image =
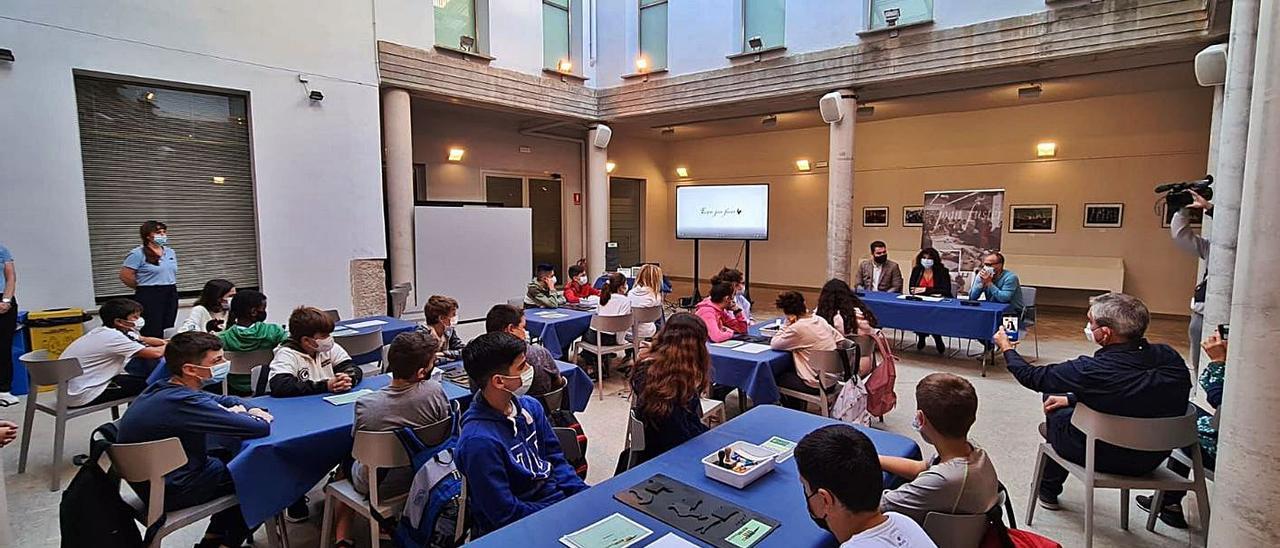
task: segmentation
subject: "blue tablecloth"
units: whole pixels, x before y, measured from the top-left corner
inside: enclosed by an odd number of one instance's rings
[[[557,358],[562,358],[566,356],[570,344],[587,332],[593,313],[563,308],[557,309],[535,309],[531,308],[524,311],[526,322],[526,329],[529,334],[540,339],[542,345],[551,351],[552,355]],[[541,313],[554,313],[566,315],[559,318],[545,318],[537,314]]]
[[[663,275],[662,281],[662,285],[660,289],[661,293],[669,293],[672,291],[672,287],[669,278]],[[593,287],[598,290],[603,288],[606,281],[606,276],[602,275],[595,280]],[[629,288],[630,287],[634,287],[636,278],[632,277],[627,278]]]
[[[794,367],[794,360],[791,353],[769,349],[757,354],[752,354],[715,346],[709,343],[708,347],[712,362],[712,379],[714,383],[737,387],[756,404],[767,404],[779,402],[780,397],[775,379],[778,374]],[[748,332],[753,335],[760,335],[760,327],[773,322],[772,320],[752,325]]]
[[[384,345],[389,345],[398,334],[411,331],[417,328],[417,324],[408,321],[387,316],[371,316],[369,317],[355,318],[339,321],[336,326],[343,327],[352,324],[375,320],[386,322],[380,325],[358,328],[345,328],[362,334],[381,328]],[[353,362],[358,365],[373,362],[381,359],[381,351],[376,351],[353,357]]]
[[[242,442],[238,453],[228,464],[246,524],[262,523],[294,502],[319,482],[352,451],[353,404],[337,406],[322,400],[328,393],[290,398],[257,397],[250,401],[267,408],[275,418],[269,436]],[[391,376],[383,374],[365,378],[355,389],[377,390],[389,384]],[[449,400],[468,400],[472,397],[469,391],[453,383],[443,382]]]
[[[979,306],[965,306],[955,299],[948,299],[940,302],[914,301],[899,298],[897,293],[868,291],[861,298],[871,309],[883,327],[983,341],[989,341],[1001,324],[1002,313],[1008,308],[1008,304],[979,301]]]
[[[559,538],[615,513],[620,513],[654,531],[643,543],[651,542],[670,532],[689,538],[662,522],[627,506],[613,498],[613,493],[632,486],[657,473],[662,473],[689,485],[779,520],[782,525],[758,545],[783,547],[836,546],[835,538],[816,527],[809,517],[794,458],[780,464],[770,473],[743,489],[739,490],[706,477],[700,459],[737,440],[760,443],[775,435],[797,442],[807,433],[817,428],[837,421],[776,406],[760,406],[636,468],[483,537],[471,546],[557,547]],[[921,454],[917,445],[909,438],[868,428],[857,427],[869,436],[880,454],[919,459]]]
[[[557,360],[556,364],[560,374],[567,380],[566,391],[566,396],[569,400],[570,408],[575,411],[580,412],[585,411],[594,390],[594,381],[581,368],[569,363]],[[439,365],[443,369],[450,369],[463,366],[460,360]],[[464,398],[459,398],[459,402],[465,405],[470,403],[471,396],[469,395]],[[446,382],[446,386],[454,386],[462,390],[462,387]]]

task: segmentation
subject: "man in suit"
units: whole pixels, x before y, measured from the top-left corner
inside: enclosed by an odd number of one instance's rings
[[[872,254],[871,259],[861,261],[858,271],[858,286],[867,290],[901,293],[904,285],[903,278],[899,265],[888,258],[887,246],[884,242],[878,240],[871,243],[870,248]]]

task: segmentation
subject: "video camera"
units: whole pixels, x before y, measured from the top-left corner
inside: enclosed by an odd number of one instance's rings
[[[1205,179],[1163,184],[1156,186],[1153,192],[1165,194],[1168,216],[1192,203],[1193,199],[1189,191],[1193,191],[1206,199],[1212,199],[1212,190],[1211,186],[1214,180],[1213,175],[1206,175]]]

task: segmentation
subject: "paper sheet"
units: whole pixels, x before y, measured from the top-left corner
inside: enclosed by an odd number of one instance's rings
[[[648,548],[678,548],[694,547],[698,546],[674,533],[667,533],[667,534],[645,547]]]
[[[777,462],[783,462],[791,457],[797,444],[793,441],[774,436],[759,446],[778,452],[778,454],[776,458]]]
[[[373,327],[383,325],[388,323],[382,320],[368,320],[362,322],[346,324],[343,324],[342,327],[353,329],[357,329],[369,327]]]
[[[615,513],[599,521],[580,530],[560,538],[560,542],[572,548],[626,548],[651,535],[652,531],[642,526],[621,514]]]
[[[370,389],[363,389],[342,394],[337,394],[324,397],[323,399],[331,404],[340,406],[353,403],[361,397],[372,392]]]
[[[334,330],[331,334],[332,336],[337,337],[349,336],[358,334],[356,330],[341,328],[341,327]]]
[[[727,348],[734,348],[745,344],[745,341],[731,340],[726,340],[726,341],[710,344],[714,347]]]
[[[771,349],[769,345],[754,343],[747,343],[733,348],[734,351],[752,354],[758,354]]]
[[[547,319],[556,319],[568,317],[569,315],[567,314],[551,312],[541,312],[534,315]]]

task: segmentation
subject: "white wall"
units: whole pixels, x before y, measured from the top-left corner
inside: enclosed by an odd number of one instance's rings
[[[0,5],[0,46],[14,50],[17,62],[0,65],[0,189],[0,240],[15,253],[20,280],[18,295],[24,309],[64,306],[94,307],[73,70],[248,92],[262,285],[272,302],[272,320],[283,320],[293,305],[311,302],[351,313],[349,260],[385,257],[380,156],[379,105],[370,4],[343,0],[317,0],[303,10],[297,4],[240,0],[218,2],[122,0],[107,5],[87,0],[8,0]],[[311,105],[296,77],[303,71],[326,97],[322,104]]]

